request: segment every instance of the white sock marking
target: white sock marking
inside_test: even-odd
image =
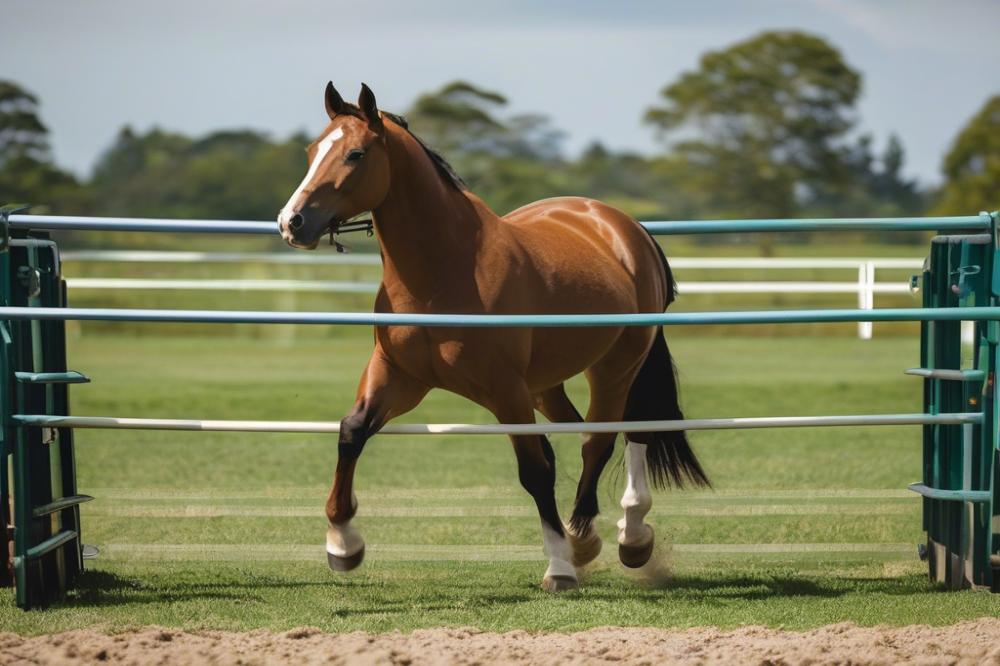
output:
[[[625,513],[624,518],[618,523],[619,531],[618,539],[620,544],[629,545],[645,544],[648,540],[650,528],[644,524],[644,518],[651,509],[652,499],[647,483],[646,452],[647,446],[643,444],[627,442],[626,450],[627,484],[620,504]]]
[[[358,553],[364,546],[364,542],[359,532],[348,522],[341,524],[331,524],[327,530],[326,545],[327,552],[335,556],[344,558],[352,556]]]
[[[567,539],[557,533],[543,520],[542,524],[543,548],[545,554],[549,559],[549,565],[545,573],[545,578],[557,576],[577,579],[575,567],[571,564],[572,554],[572,549]]]

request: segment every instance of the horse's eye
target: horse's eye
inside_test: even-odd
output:
[[[359,149],[355,149],[348,152],[345,159],[349,162],[355,162],[361,160],[364,156],[366,151]]]

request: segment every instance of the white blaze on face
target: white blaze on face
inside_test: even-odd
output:
[[[292,195],[281,212],[282,217],[290,216],[296,212],[293,208],[304,189],[312,182],[324,160],[330,151],[334,143],[343,137],[344,133],[342,128],[338,127],[332,131],[318,143],[316,154],[310,165],[306,175],[298,187]]]

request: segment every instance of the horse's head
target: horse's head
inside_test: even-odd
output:
[[[293,247],[301,249],[314,249],[326,232],[335,230],[343,222],[363,212],[375,209],[386,196],[390,181],[389,161],[385,143],[385,128],[372,91],[363,83],[357,106],[346,103],[330,82],[325,89],[325,105],[330,122],[320,137],[308,147],[309,166],[305,177],[278,215],[279,230],[284,240]]]

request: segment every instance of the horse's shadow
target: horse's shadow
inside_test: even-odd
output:
[[[787,597],[811,597],[832,598],[840,596],[850,591],[842,586],[827,584],[810,578],[798,576],[758,577],[742,575],[704,577],[692,575],[675,575],[662,582],[654,583],[639,583],[641,594],[648,597],[665,596],[675,597],[680,596],[689,597],[694,594],[702,595],[707,599],[733,599],[756,600]]]
[[[256,592],[263,588],[279,589],[321,587],[330,587],[331,583],[323,581],[289,581],[285,579],[270,579],[257,576],[247,582],[231,581],[194,581],[178,580],[166,584],[149,582],[138,578],[100,570],[89,570],[82,573],[74,589],[66,600],[53,605],[55,607],[64,604],[70,608],[138,605],[171,603],[196,600],[222,600],[248,602],[262,602],[266,600]],[[353,581],[354,586],[363,587],[371,584],[365,581]]]
[[[557,598],[571,603],[614,602],[629,599],[640,602],[659,603],[674,600],[698,600],[708,604],[723,603],[736,600],[753,601],[787,598],[833,598],[876,590],[880,593],[903,596],[922,593],[933,589],[924,576],[912,575],[894,578],[836,577],[811,578],[797,575],[713,575],[677,574],[657,584],[640,581],[622,581],[620,577],[598,573],[584,578],[580,590],[562,594]],[[260,593],[262,589],[290,589],[330,588],[343,592],[365,593],[384,586],[377,581],[355,578],[348,581],[320,580],[291,581],[287,579],[256,576],[249,580],[202,581],[178,579],[164,584],[161,578],[155,582],[107,571],[91,570],[82,574],[75,589],[64,603],[73,607],[93,607],[159,604],[199,600],[211,600],[262,603],[268,602]],[[449,584],[459,588],[456,595],[462,605],[502,606],[536,602],[547,596],[531,581],[512,581],[509,590],[501,591],[492,586],[485,588],[471,581],[461,582],[454,581]],[[378,608],[368,608],[364,605],[332,609],[332,614],[340,618],[377,612],[381,614],[405,613],[417,608],[433,611],[453,609],[456,602],[422,599],[418,584],[400,599],[380,599]]]

